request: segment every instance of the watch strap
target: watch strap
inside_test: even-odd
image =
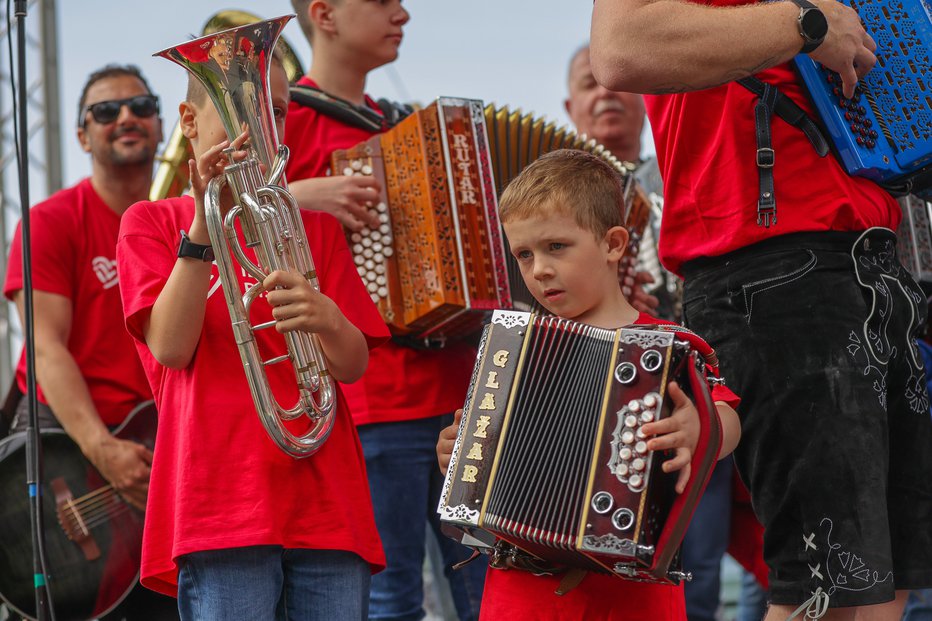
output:
[[[821,14],[821,10],[808,0],[790,0],[801,10],[797,18],[799,29],[799,35],[803,38],[804,43],[800,51],[801,54],[809,54],[820,46],[824,40],[824,34],[821,38],[815,39],[811,38],[803,29],[803,19],[808,11],[815,11]]]
[[[191,241],[185,230],[180,230],[180,241],[177,254],[178,258],[192,258],[207,262],[212,262],[215,258],[212,246],[209,244],[199,244]]]

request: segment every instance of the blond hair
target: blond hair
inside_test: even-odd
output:
[[[590,153],[578,150],[562,149],[545,154],[529,165],[507,186],[499,201],[499,215],[502,223],[544,214],[557,213],[572,216],[580,228],[590,231],[599,239],[611,228],[624,225],[624,190],[622,176],[606,162]]]

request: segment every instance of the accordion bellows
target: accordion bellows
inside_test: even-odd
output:
[[[668,584],[684,577],[677,567],[677,551],[694,508],[716,463],[721,441],[719,423],[698,356],[686,341],[660,326],[636,326],[610,331],[556,317],[497,310],[485,331],[438,509],[445,532],[463,543],[492,554],[493,565],[515,552],[499,545],[505,541],[529,557],[538,569],[543,562]],[[673,378],[691,393],[704,425],[693,461],[691,480],[684,494],[675,494],[676,473],[665,474],[660,467],[667,456],[649,451],[642,425],[671,415],[672,404],[665,388]]]
[[[561,148],[585,149],[604,158],[625,178],[637,225],[633,231],[632,257],[636,255],[638,234],[646,223],[649,204],[630,173],[631,168],[595,142],[523,112],[488,106],[477,100],[442,97],[426,108],[415,112],[390,130],[349,149],[336,151],[331,158],[334,175],[375,175],[383,190],[375,207],[381,222],[378,230],[366,229],[348,236],[359,274],[389,327],[395,334],[437,338],[467,334],[479,328],[491,309],[502,308],[530,309],[536,306],[506,245],[497,214],[497,196],[528,164],[543,154]]]

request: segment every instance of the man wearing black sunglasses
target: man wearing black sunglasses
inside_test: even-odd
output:
[[[77,137],[83,149],[91,155],[91,176],[31,208],[36,349],[36,372],[39,388],[39,408],[43,426],[61,425],[87,458],[118,491],[126,502],[144,511],[152,453],[146,446],[115,437],[110,430],[121,423],[134,406],[153,397],[132,341],[123,325],[115,252],[121,216],[133,203],[148,198],[154,160],[163,133],[158,101],[136,66],[108,65],[90,75],[80,96]],[[138,587],[108,619],[177,619],[174,601]],[[21,319],[23,314],[21,231],[17,229],[12,246],[4,294],[16,303]],[[25,399],[13,420],[13,431],[25,427]],[[25,365],[22,359],[17,372],[17,383],[25,391]]]

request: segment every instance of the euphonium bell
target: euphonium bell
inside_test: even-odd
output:
[[[265,430],[281,449],[295,458],[310,456],[322,446],[332,429],[336,394],[316,335],[298,331],[285,334],[288,353],[268,360],[262,360],[253,331],[274,328],[274,321],[252,326],[249,320],[249,307],[265,291],[261,284],[271,271],[294,269],[303,274],[315,289],[320,289],[297,202],[286,189],[283,175],[289,152],[286,146],[279,146],[272,109],[269,80],[273,49],[286,23],[294,16],[289,15],[223,31],[178,45],[154,54],[173,61],[190,71],[205,87],[221,118],[230,142],[248,129],[247,156],[243,161],[232,162],[232,146],[227,152],[231,159],[223,176],[212,179],[205,194],[205,216],[235,336],[256,409]],[[289,408],[283,408],[271,390],[264,366],[290,361],[294,369],[299,393],[298,403]],[[258,282],[240,296],[235,261]],[[311,428],[302,435],[295,435],[283,423],[303,416],[310,417]],[[247,246],[254,249],[257,261],[248,260],[238,240],[234,222],[239,220]],[[224,186],[229,186],[235,204],[224,217],[221,213],[220,196]]]

